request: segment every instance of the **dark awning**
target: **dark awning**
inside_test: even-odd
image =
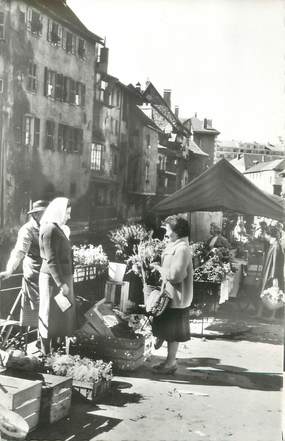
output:
[[[285,200],[280,197],[267,193],[261,190],[250,181],[227,161],[223,159],[196,178],[183,188],[177,191],[160,202],[153,208],[157,213],[164,214],[172,214],[182,212],[205,211],[216,211],[231,210],[241,214],[261,216],[284,221],[285,217]]]

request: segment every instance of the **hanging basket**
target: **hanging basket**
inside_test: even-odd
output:
[[[267,297],[262,297],[261,299],[263,304],[270,310],[272,311],[277,310],[283,307],[284,307],[285,304],[284,301],[277,301],[279,302],[274,301]]]

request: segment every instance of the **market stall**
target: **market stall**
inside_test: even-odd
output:
[[[164,199],[153,208],[158,215],[168,215],[176,213],[211,211],[225,211],[235,212],[240,215],[257,215],[283,221],[285,214],[285,201],[280,197],[266,193],[257,187],[227,161],[223,159],[181,189]],[[196,266],[194,277],[194,301],[200,306],[212,304],[217,305],[237,296],[244,266],[247,262],[242,259],[238,260],[232,257],[226,259],[220,258],[216,255],[199,262]],[[199,254],[199,243],[196,254],[194,250],[194,260]]]

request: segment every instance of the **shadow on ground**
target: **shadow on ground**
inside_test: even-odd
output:
[[[71,410],[69,417],[51,425],[41,425],[40,428],[32,432],[27,439],[29,441],[62,441],[66,440],[75,441],[86,441],[108,432],[118,425],[123,420],[95,414],[101,410],[101,405],[109,405],[123,407],[129,403],[139,403],[143,398],[142,394],[122,392],[122,390],[128,389],[132,387],[131,383],[120,381],[112,381],[111,391],[103,397],[99,404],[94,404],[84,398],[77,392],[73,394]]]
[[[282,375],[268,373],[252,372],[247,371],[247,369],[236,366],[232,366],[220,364],[220,360],[215,358],[191,358],[187,359],[180,359],[178,362],[178,369],[174,375],[164,375],[158,372],[153,372],[150,365],[145,365],[131,375],[132,377],[150,379],[148,380],[185,384],[211,386],[215,386],[238,387],[244,389],[267,391],[280,391],[282,387]],[[157,364],[161,361],[161,357],[153,356],[151,365]]]

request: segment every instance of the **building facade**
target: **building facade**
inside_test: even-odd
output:
[[[216,144],[215,153],[215,158],[214,156],[215,163],[221,159],[224,158],[230,161],[236,158],[239,158],[243,155],[250,155],[250,157],[259,161],[261,156],[261,161],[272,161],[276,159],[280,159],[285,158],[285,144],[279,143],[278,145],[254,143],[241,142],[233,140],[228,141],[218,140]]]
[[[259,188],[264,191],[280,196],[282,194],[284,187],[284,181],[283,172],[285,168],[285,159],[277,159],[277,160],[259,163],[248,169],[244,173],[245,176]]]
[[[90,151],[92,143],[92,121],[94,101],[95,62],[98,55],[99,47],[103,45],[103,40],[87,30],[70,9],[63,0],[55,0],[51,3],[40,0],[28,1],[10,0],[0,0],[0,18],[2,25],[0,33],[0,105],[1,129],[0,142],[1,150],[0,195],[1,227],[19,223],[21,213],[29,208],[31,201],[40,198],[50,199],[61,194],[70,197],[73,203],[73,216],[79,219],[87,215],[88,205],[85,197],[89,187],[90,173]]]

